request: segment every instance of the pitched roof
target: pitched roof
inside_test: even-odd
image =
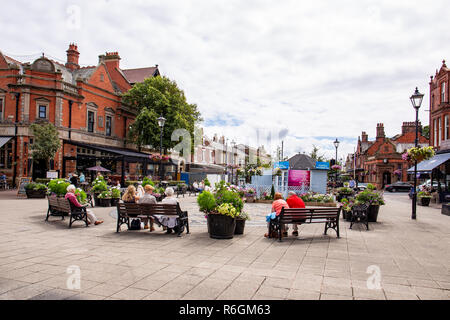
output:
[[[316,162],[309,156],[305,154],[297,154],[289,159],[290,169],[295,170],[304,170],[309,168],[310,169],[314,169],[315,167]]]
[[[128,81],[132,84],[139,83],[137,82],[142,82],[146,79],[154,76],[158,74],[159,74],[158,69],[159,68],[155,66],[155,67],[132,69],[122,70],[123,73]]]

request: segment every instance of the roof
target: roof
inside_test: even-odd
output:
[[[132,84],[142,82],[146,79],[154,76],[154,75],[158,74],[158,67],[153,67],[133,69],[122,70],[123,73],[127,80]]]
[[[289,159],[290,170],[304,170],[309,168],[310,169],[314,169],[316,164],[316,161],[309,156],[305,154],[298,154]]]

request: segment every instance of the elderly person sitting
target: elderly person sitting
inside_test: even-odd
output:
[[[168,216],[160,215],[155,215],[159,222],[159,224],[167,228],[167,232],[165,233],[169,234],[173,231],[177,232],[176,228],[178,223],[177,218],[177,217]],[[178,200],[174,197],[174,189],[170,187],[168,187],[165,191],[166,198],[162,200],[161,204],[169,204],[176,205],[178,204]]]
[[[68,199],[71,203],[73,205],[78,208],[84,208],[88,205],[87,204],[83,206],[79,203],[75,194],[77,188],[73,185],[69,185],[66,190],[67,190],[67,194],[65,195],[65,199]],[[99,220],[98,220],[91,210],[86,210],[87,214],[88,222],[89,220],[88,224],[92,224],[93,223],[96,225],[102,224],[105,221]]]
[[[154,189],[155,188],[150,185],[145,185],[144,190],[146,191],[138,201],[139,204],[144,204],[142,203],[149,204],[157,204],[157,202],[156,198],[152,194]],[[144,229],[149,229],[149,219],[147,218],[143,218],[144,225]],[[156,231],[153,225],[153,221],[154,220],[150,219],[150,232]]]

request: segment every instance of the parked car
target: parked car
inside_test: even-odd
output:
[[[412,184],[405,182],[395,182],[395,183],[388,185],[385,186],[385,191],[392,192],[398,192],[396,191],[403,192],[409,192],[413,186]]]

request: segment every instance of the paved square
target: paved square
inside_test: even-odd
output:
[[[328,236],[323,236],[322,224],[300,226],[299,238],[290,237],[281,242],[262,237],[266,230],[264,216],[271,207],[267,204],[246,204],[245,208],[253,219],[247,223],[244,235],[235,237],[231,240],[215,240],[208,237],[205,217],[199,211],[194,197],[179,198],[182,209],[189,212],[192,233],[181,238],[161,232],[129,231],[123,225],[121,234],[115,233],[115,219],[111,208],[93,208],[95,214],[106,222],[102,225],[86,228],[79,224],[68,230],[68,221],[51,218],[49,223],[44,222],[47,206],[47,200],[16,199],[14,191],[0,192],[0,299],[280,299],[450,299],[450,217],[442,215],[437,207],[418,207],[418,221],[411,221],[410,202],[406,194],[385,194],[387,206],[381,207],[377,223],[371,223],[369,232],[360,224],[350,231],[348,222],[340,220],[341,238],[337,239],[334,231],[330,230]],[[79,289],[74,270],[80,272]]]

